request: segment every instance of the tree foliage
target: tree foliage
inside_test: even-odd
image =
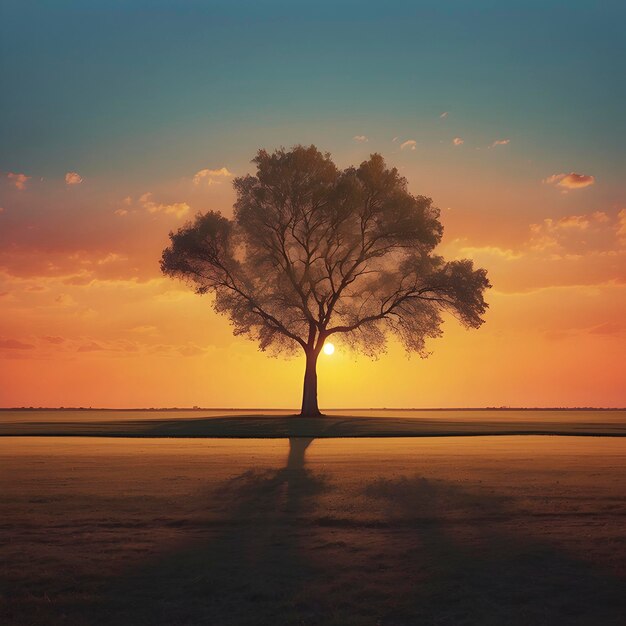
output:
[[[327,337],[339,334],[350,347],[372,357],[384,349],[388,333],[394,334],[408,351],[426,356],[425,340],[441,335],[442,312],[451,312],[465,327],[480,327],[487,305],[482,295],[490,285],[484,269],[475,269],[471,260],[446,261],[432,252],[442,238],[443,228],[430,198],[409,193],[406,181],[395,168],[388,168],[380,155],[374,154],[359,166],[339,170],[328,155],[313,147],[297,146],[291,150],[259,151],[254,161],[258,172],[234,180],[237,197],[232,220],[210,210],[171,235],[171,245],[162,253],[161,268],[165,274],[189,280],[198,294],[213,293],[215,310],[230,317],[235,332],[257,340],[261,350],[292,351],[301,347],[307,352],[318,353]]]

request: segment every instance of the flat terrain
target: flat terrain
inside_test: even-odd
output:
[[[0,624],[279,624],[382,625],[429,624],[452,625],[623,624],[626,607],[626,439],[620,437],[500,436],[339,439],[150,439],[15,436],[0,438]]]
[[[36,411],[0,411],[0,436],[19,435],[71,436],[212,438],[359,437],[393,437],[537,434],[594,436],[626,436],[626,411],[578,410],[489,410],[359,411],[358,416],[344,411],[329,411],[325,417],[308,419],[289,415],[287,411],[275,411],[270,414],[259,411],[243,414],[232,411],[127,411],[120,410],[52,411]]]

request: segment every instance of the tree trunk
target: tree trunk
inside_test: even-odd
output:
[[[318,407],[317,394],[317,378],[316,365],[318,354],[315,350],[310,351],[306,351],[306,364],[304,380],[302,406],[300,415],[304,417],[313,417],[321,415]]]

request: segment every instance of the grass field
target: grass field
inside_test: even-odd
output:
[[[288,411],[275,411],[271,413],[259,411],[245,413],[234,411],[164,411],[96,410],[74,411],[10,411],[0,411],[0,435],[143,437],[211,438],[360,437],[392,437],[539,434],[593,436],[626,436],[626,410],[413,410],[405,411],[383,410],[360,411],[356,414],[345,411],[328,411],[324,417],[306,418],[290,415]]]
[[[626,440],[620,437],[507,436],[493,437],[222,439],[70,437],[0,437],[0,532],[1,624],[351,624],[355,625],[456,624],[623,624],[626,606]]]

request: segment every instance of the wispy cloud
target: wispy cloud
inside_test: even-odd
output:
[[[94,341],[90,341],[78,347],[77,352],[90,352],[99,351],[105,349],[99,344]]]
[[[470,246],[466,245],[459,249],[462,255],[468,256],[473,259],[477,256],[484,256],[499,257],[508,261],[520,259],[524,255],[519,251],[515,251],[509,248],[505,248],[498,246]]]
[[[607,335],[611,335],[620,334],[624,329],[624,325],[617,322],[604,322],[604,323],[594,326],[588,329],[589,334]]]
[[[65,307],[70,307],[76,304],[76,302],[72,296],[65,293],[61,293],[56,297],[54,298],[54,302],[60,306]]]
[[[61,344],[65,342],[65,338],[58,336],[44,336],[43,338],[46,342],[57,345]]]
[[[513,245],[494,242],[486,245],[472,245],[466,240],[460,239],[452,242],[458,258],[471,258],[488,268],[494,282],[503,291],[525,290],[568,285],[594,285],[612,283],[623,285],[625,277],[622,269],[626,255],[626,237],[621,235],[626,224],[626,208],[617,214],[601,211],[568,215],[558,218],[547,218],[529,225],[528,236],[522,241],[518,241]]]
[[[452,142],[455,146],[459,146],[463,144],[464,142],[464,140],[460,137],[455,137],[452,141]]]
[[[499,140],[495,140],[490,144],[489,148],[492,148],[503,145],[507,145],[510,143],[510,139],[497,139]]]
[[[408,140],[404,142],[400,145],[400,149],[403,150],[407,149],[410,150],[415,150],[416,148],[416,143],[418,143],[414,140]]]
[[[622,236],[626,221],[626,210],[622,210],[614,217],[603,211],[598,211],[586,214],[574,214],[565,216],[558,219],[546,218],[540,222],[531,224],[529,228],[529,238],[515,250],[496,246],[464,247],[463,252],[470,254],[477,252],[503,257],[509,260],[516,260],[523,256],[552,261],[563,259],[583,258],[594,253],[604,254],[609,258],[624,252],[625,242]]]
[[[368,140],[367,136],[363,135],[356,135],[358,136],[354,136],[353,139],[354,140],[361,143],[368,142]]]
[[[7,177],[14,185],[18,190],[25,190],[27,181],[31,178],[22,173],[18,173],[8,172]]]
[[[621,216],[617,215],[617,220],[613,220],[608,214],[602,211],[597,211],[589,214],[571,215],[556,219],[546,218],[540,223],[530,225],[531,237],[529,243],[532,250],[549,250],[561,254],[583,254],[592,250],[616,250],[620,247],[619,242],[619,234],[621,223]]]
[[[208,185],[217,184],[220,181],[214,180],[217,178],[230,177],[234,174],[225,167],[222,167],[218,169],[204,169],[197,171],[193,178],[193,184],[198,185],[204,182]]]
[[[178,202],[170,204],[158,203],[152,199],[152,193],[148,192],[139,197],[139,203],[143,209],[153,214],[158,213],[172,214],[179,218],[185,215],[189,212],[191,207],[185,202]]]
[[[133,203],[132,198],[131,196],[126,196],[123,200],[122,202],[124,206],[119,208],[114,211],[114,214],[120,216],[124,216],[128,214],[129,213],[129,209],[124,207],[131,207]]]
[[[72,171],[73,172],[67,172],[65,175],[65,181],[67,185],[75,185],[79,184],[83,182],[83,178],[76,172]]]
[[[551,175],[542,181],[546,184],[551,184],[563,188],[564,190],[581,189],[593,185],[595,182],[595,177],[591,175],[580,174],[572,172],[568,174],[563,173]]]
[[[14,339],[10,338],[8,339],[0,339],[0,349],[6,349],[27,350],[35,348],[33,345]]]

